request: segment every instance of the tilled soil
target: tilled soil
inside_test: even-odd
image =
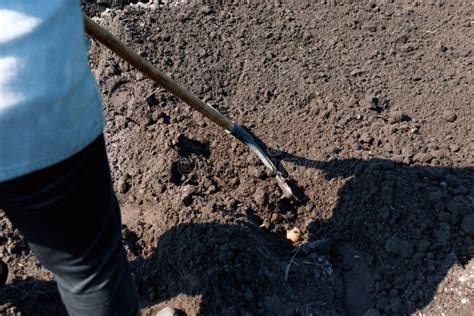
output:
[[[189,315],[407,315],[470,315],[474,309],[474,217],[473,58],[473,6],[464,1],[401,2],[369,1],[246,1],[246,2],[192,1],[172,6],[130,6],[102,14],[99,23],[210,104],[244,125],[266,145],[269,154],[283,172],[287,173],[297,198],[283,200],[274,180],[248,149],[114,56],[110,51],[91,40],[90,62],[104,97],[107,122],[105,133],[114,180],[123,211],[124,237],[145,315],[169,304],[182,309]],[[17,232],[2,218],[1,254],[12,270],[10,282],[0,290],[1,312],[8,314],[64,314],[50,275],[38,264]],[[293,245],[284,238],[287,230],[295,227],[301,229],[303,240]]]

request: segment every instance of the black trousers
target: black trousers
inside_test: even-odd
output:
[[[104,140],[102,135],[91,144],[75,155],[55,165],[0,184],[0,206],[12,222],[26,238],[32,251],[42,264],[54,274],[61,297],[70,315],[136,315],[138,311],[138,301],[121,238],[121,227],[120,210],[112,186]]]

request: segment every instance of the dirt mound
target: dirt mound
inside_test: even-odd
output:
[[[282,200],[276,184],[258,160],[243,146],[92,40],[89,59],[104,96],[107,124],[105,131],[114,180],[124,214],[124,237],[146,314],[168,303],[193,314],[338,314],[403,315],[412,313],[466,315],[474,308],[473,249],[474,187],[472,113],[473,78],[472,74],[473,50],[466,38],[472,31],[472,10],[465,2],[401,3],[278,0],[263,2],[253,1],[229,3],[192,1],[172,7],[128,7],[103,14],[100,23],[193,92],[251,130],[267,145],[268,153],[283,172],[289,174],[297,200]],[[47,281],[50,276],[40,269],[28,251],[9,252],[4,240],[1,250],[16,277],[26,276]],[[13,301],[15,280],[0,292],[1,302],[9,302],[27,314],[41,309],[33,296],[27,308],[22,300]],[[284,238],[287,229],[298,226],[303,232],[303,245],[291,245]],[[9,241],[22,246],[21,241],[4,220]],[[52,285],[48,302],[58,302]]]

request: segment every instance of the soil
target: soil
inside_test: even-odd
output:
[[[108,9],[123,9],[127,4],[139,2],[136,0],[81,0],[82,9],[84,13],[90,16],[96,16]]]
[[[252,153],[244,146],[113,55],[110,51],[91,40],[90,63],[104,97],[107,145],[113,175],[123,214],[123,233],[145,316],[169,304],[193,315],[471,315],[474,308],[474,188],[473,43],[473,6],[465,1],[345,1],[276,0],[265,1],[190,1],[171,6],[127,6],[101,14],[98,22],[191,91],[250,130],[265,144],[269,154],[288,178],[297,198],[284,200],[274,180]],[[54,315],[65,314],[50,274],[37,262],[17,232],[3,216],[1,220],[0,253],[12,272],[7,285],[0,289],[0,313],[9,315]],[[303,241],[293,244],[285,239],[286,231],[294,227],[301,229]]]

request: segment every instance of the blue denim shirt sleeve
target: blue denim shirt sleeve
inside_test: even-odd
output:
[[[26,0],[1,0],[0,5],[0,182],[12,179],[52,165],[65,159],[78,152],[92,142],[102,131],[104,123],[100,93],[88,66],[87,53],[87,43],[85,39],[79,0],[50,0],[46,1]]]

